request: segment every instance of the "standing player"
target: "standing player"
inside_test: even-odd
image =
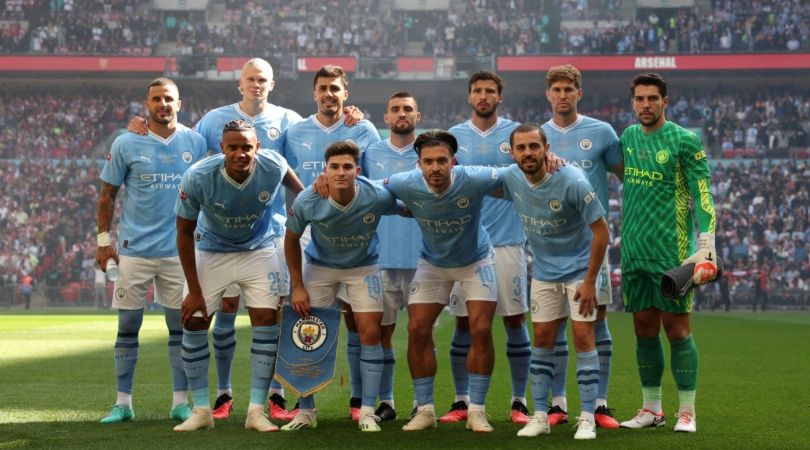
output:
[[[661,380],[664,368],[664,351],[659,334],[662,324],[670,344],[672,372],[677,386],[680,406],[675,431],[696,432],[695,405],[699,354],[691,330],[692,292],[674,300],[664,299],[660,289],[661,273],[684,263],[696,263],[693,280],[697,286],[713,280],[717,273],[715,242],[715,212],[710,186],[710,171],[703,145],[698,136],[665,119],[668,101],[666,81],[659,74],[647,73],[636,76],[631,83],[633,109],[640,123],[625,129],[620,141],[625,162],[622,233],[622,271],[626,311],[632,312],[637,340],[636,356],[642,387],[643,405],[634,418],[621,423],[621,427],[636,428],[664,426],[664,416],[661,405]],[[693,223],[689,203],[690,195],[693,200],[700,235],[697,250],[694,249]]]
[[[449,300],[451,290],[456,282],[460,283],[466,301],[472,338],[467,360],[470,389],[470,402],[466,428],[479,432],[493,432],[485,411],[485,400],[490,385],[494,358],[491,325],[497,302],[497,283],[489,238],[481,225],[481,212],[484,196],[501,187],[501,179],[495,168],[454,166],[458,143],[451,133],[440,130],[432,130],[418,136],[413,145],[419,159],[419,170],[392,175],[385,184],[395,196],[403,201],[416,219],[423,234],[423,244],[416,274],[410,288],[408,357],[417,405],[417,412],[402,430],[413,431],[437,427],[433,397],[436,362],[432,332],[434,322]]]
[[[607,178],[608,169],[621,180],[623,176],[623,164],[618,138],[611,126],[604,122],[577,113],[577,105],[583,94],[581,73],[573,66],[565,65],[550,68],[546,76],[546,97],[551,105],[553,115],[551,120],[542,125],[551,149],[564,158],[572,165],[584,170],[603,207],[607,207],[609,198]],[[612,340],[606,320],[607,306],[612,303],[608,258],[605,257],[600,273],[600,291],[598,295],[598,310],[595,328],[597,350],[599,354],[600,373],[595,415],[596,426],[616,429],[619,425],[606,405],[612,355]],[[568,345],[566,337],[566,318],[560,318],[558,322],[554,353],[554,376],[551,383],[552,405],[548,413],[549,425],[555,425],[567,422],[566,376],[568,359]]]
[[[265,59],[253,58],[243,64],[238,88],[243,97],[240,102],[220,107],[206,113],[194,128],[205,137],[211,154],[220,153],[220,144],[224,125],[233,120],[242,119],[254,124],[260,148],[279,152],[283,151],[284,133],[289,126],[302,120],[296,112],[270,103],[267,99],[275,84],[272,66]],[[213,342],[217,373],[218,388],[213,413],[214,419],[223,419],[228,417],[233,407],[231,380],[231,371],[236,345],[235,322],[239,304],[239,289],[235,286],[229,286],[224,295],[221,308],[217,313],[213,331]],[[280,293],[282,297],[288,295],[286,265],[283,255],[283,239],[286,216],[285,195],[274,195],[272,207],[274,232],[276,236],[276,248],[282,275]],[[281,385],[273,381],[270,398],[271,418],[278,420],[290,420],[295,414],[286,412],[286,403]]]
[[[498,286],[496,314],[502,316],[506,332],[507,356],[511,370],[512,391],[510,419],[513,423],[524,424],[529,420],[525,397],[528,379],[531,350],[525,315],[527,310],[526,291],[527,282],[526,269],[526,259],[523,247],[525,239],[514,205],[502,199],[485,198],[482,213],[482,223],[494,248],[494,258]],[[468,84],[468,101],[472,109],[471,119],[448,130],[458,141],[458,152],[456,156],[459,164],[495,167],[506,167],[513,163],[509,150],[509,135],[517,127],[517,123],[498,116],[497,109],[502,100],[503,80],[496,74],[489,71],[479,71],[472,75]],[[440,418],[441,422],[447,423],[465,420],[469,401],[469,378],[466,367],[467,356],[470,349],[471,338],[469,321],[461,290],[456,286],[451,297],[450,311],[456,316],[456,328],[451,345],[450,354],[451,365],[456,392],[456,398],[449,412]]]
[[[322,67],[316,72],[313,83],[317,112],[287,130],[283,154],[305,186],[310,186],[324,170],[324,153],[326,148],[333,143],[341,141],[350,141],[356,144],[362,152],[381,139],[376,129],[368,120],[362,120],[355,126],[349,127],[343,122],[344,112],[344,102],[349,98],[348,77],[340,66],[327,65]],[[346,313],[345,317],[348,330],[347,349],[351,378],[350,414],[353,420],[358,421],[362,392],[360,381],[360,342],[358,333],[351,320],[353,315]],[[304,247],[309,242],[309,233],[305,231],[302,237]]]
[[[212,156],[197,164],[184,175],[177,205],[177,246],[188,286],[188,292],[182,306],[184,367],[192,392],[194,407],[190,419],[175,427],[175,431],[189,431],[214,427],[208,392],[208,368],[209,364],[208,333],[212,314],[219,309],[226,287],[237,283],[245,297],[253,331],[251,354],[252,377],[250,399],[245,427],[265,432],[279,430],[264,416],[264,406],[274,371],[279,329],[277,322],[281,273],[275,246],[275,234],[272,224],[272,198],[281,183],[294,192],[300,192],[303,188],[294,173],[277,153],[257,149],[259,145],[254,126],[242,119],[226,123],[222,136],[222,154]]]
[[[168,348],[174,391],[170,418],[186,420],[191,413],[187,398],[187,381],[183,370],[180,351],[181,334],[180,309],[184,279],[175,244],[176,230],[169,209],[174,202],[181,177],[192,164],[205,156],[205,141],[200,135],[177,122],[177,114],[181,106],[177,85],[169,78],[157,78],[149,86],[145,105],[151,119],[147,135],[127,133],[115,139],[100,177],[102,181],[98,204],[98,243],[96,261],[105,272],[109,258],[115,260],[120,266],[120,278],[115,282],[112,306],[118,309],[118,332],[115,345],[115,367],[117,379],[117,401],[110,414],[102,419],[101,423],[115,423],[134,419],[132,404],[132,388],[139,347],[138,337],[150,284],[155,283],[156,300],[164,306],[165,321],[169,332]],[[117,252],[110,242],[110,233],[117,193],[121,185],[126,185],[123,211],[121,216]]]
[[[336,303],[339,286],[345,287],[360,340],[360,360],[362,395],[359,423],[360,431],[381,431],[374,409],[383,370],[383,349],[381,345],[380,326],[383,315],[382,284],[378,262],[376,229],[381,216],[398,213],[396,201],[387,190],[359,176],[360,151],[356,144],[348,142],[336,142],[325,150],[326,173],[329,195],[325,199],[315,190],[309,190],[298,197],[293,203],[287,224],[285,252],[289,264],[292,292],[292,307],[302,318],[310,315],[310,306],[330,307]],[[316,427],[314,395],[300,398],[300,409],[295,418],[281,429],[290,431]],[[307,226],[311,226],[311,239],[305,250],[307,262],[306,269],[302,271],[301,236]]]
[[[532,389],[535,402],[535,414],[527,425],[518,432],[518,436],[533,436],[550,433],[546,410],[549,386],[554,365],[555,337],[560,321],[571,317],[577,357],[577,376],[582,410],[574,439],[596,439],[594,416],[599,364],[595,343],[594,321],[599,285],[597,278],[608,243],[608,229],[601,204],[582,170],[568,166],[553,174],[548,173],[544,165],[545,153],[548,149],[545,134],[537,124],[529,123],[518,126],[510,137],[511,151],[517,164],[504,170],[504,197],[515,203],[534,255],[532,267],[532,319],[534,326],[534,344],[531,362]]]
[[[412,219],[392,216],[382,217],[378,229],[381,276],[383,288],[383,304],[384,308],[381,326],[381,336],[384,355],[384,363],[379,395],[380,403],[375,413],[382,421],[397,419],[393,394],[396,357],[392,342],[393,335],[399,310],[407,306],[410,285],[414,277],[422,236],[417,223]],[[417,166],[417,158],[413,145],[416,138],[415,130],[422,117],[416,101],[408,92],[396,92],[389,98],[384,119],[391,131],[390,138],[371,145],[363,155],[362,170],[369,179],[383,179],[397,173],[410,171]]]

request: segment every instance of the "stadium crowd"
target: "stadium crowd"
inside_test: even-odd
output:
[[[216,21],[188,21],[183,14],[157,13],[149,1],[115,2],[108,0],[5,0],[0,3],[0,53],[78,53],[151,55],[161,42],[176,43],[176,55],[262,55],[266,57],[344,55],[363,57],[392,57],[404,55],[409,41],[423,43],[423,56],[478,56],[556,53],[570,54],[684,53],[790,51],[807,51],[810,46],[810,4],[797,0],[763,0],[752,2],[713,0],[708,11],[696,7],[651,9],[642,7],[624,8],[626,0],[566,0],[555,6],[535,1],[497,1],[469,2],[461,7],[423,15],[389,8],[382,2],[294,0],[258,0],[245,3],[232,0],[226,1],[224,16]]]
[[[659,52],[672,53],[806,51],[810,45],[810,6],[806,2],[767,0],[750,3],[750,8],[743,7],[746,2],[726,0],[713,0],[710,13],[705,14],[697,8],[678,8],[667,14],[666,10],[652,10],[638,9],[636,20],[629,21],[623,20],[607,21],[605,25],[586,28],[562,28],[560,36],[560,46],[562,53],[574,54],[629,53]]]

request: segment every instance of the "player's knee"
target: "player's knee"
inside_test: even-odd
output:
[[[427,324],[417,320],[410,320],[408,326],[408,331],[409,341],[413,344],[428,344],[432,338],[432,324]]]
[[[236,313],[238,309],[240,296],[234,297],[223,297],[221,306],[220,310],[225,313]]]
[[[542,348],[552,348],[555,343],[557,331],[556,332],[556,327],[550,326],[543,326],[539,323],[535,323],[534,332],[534,346]]]
[[[507,328],[511,328],[513,329],[522,327],[526,320],[524,314],[512,316],[504,316],[503,319],[504,324]]]
[[[469,317],[456,317],[456,327],[463,330],[470,330],[470,324]]]

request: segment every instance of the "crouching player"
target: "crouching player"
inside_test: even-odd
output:
[[[310,314],[310,307],[331,307],[336,303],[338,290],[341,285],[345,286],[360,339],[360,363],[362,386],[362,401],[360,410],[359,427],[361,431],[380,431],[379,418],[373,414],[382,374],[384,355],[381,343],[381,322],[383,314],[383,293],[378,257],[376,230],[382,215],[390,215],[399,213],[396,200],[386,189],[359,176],[360,149],[353,142],[341,141],[331,145],[325,150],[326,175],[328,186],[328,197],[323,199],[316,190],[308,190],[295,200],[289,212],[285,240],[285,250],[290,276],[293,309],[304,318]],[[315,403],[313,395],[300,398],[298,415],[281,430],[290,431],[316,427]],[[301,237],[309,224],[312,238],[305,250],[307,264],[302,270]]]
[[[595,342],[595,332],[597,280],[608,241],[608,229],[603,209],[584,173],[580,169],[567,166],[552,174],[547,171],[544,162],[548,146],[545,134],[538,124],[529,123],[518,126],[510,136],[511,152],[517,164],[504,169],[504,198],[514,202],[533,252],[531,305],[534,339],[530,369],[530,377],[536,412],[527,425],[518,432],[518,436],[533,436],[550,433],[547,412],[547,396],[554,368],[554,348],[558,319],[570,316],[577,355],[577,376],[582,410],[574,439],[595,439],[596,435],[594,418],[595,404],[600,371]]]
[[[176,427],[174,431],[190,431],[214,427],[210,405],[208,379],[210,356],[208,345],[208,332],[213,314],[220,309],[226,286],[238,284],[246,301],[253,332],[250,358],[252,371],[250,398],[245,428],[266,432],[279,430],[264,416],[264,406],[274,371],[279,333],[277,318],[280,273],[272,224],[272,199],[281,183],[297,194],[304,187],[278,153],[259,150],[255,127],[247,121],[237,120],[225,124],[222,136],[222,154],[212,156],[191,167],[183,178],[175,212],[177,216],[177,245],[189,291],[181,307],[181,319],[183,324],[182,357],[194,404],[191,417]]]

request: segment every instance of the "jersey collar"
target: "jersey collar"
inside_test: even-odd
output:
[[[240,183],[234,180],[228,175],[224,165],[224,160],[223,165],[220,167],[220,171],[225,181],[229,184],[235,188],[239,190],[244,190],[250,183],[256,171],[255,169],[250,173],[248,177],[244,182]]]
[[[575,128],[584,120],[585,116],[579,113],[577,119],[573,123],[566,127],[561,127],[555,124],[551,118],[547,123],[550,127],[561,134],[565,134]]]
[[[172,134],[166,138],[164,138],[154,133],[150,130],[148,130],[148,136],[149,136],[164,145],[169,145],[175,138],[178,134],[178,130],[179,130],[181,125],[178,123],[176,128]]]
[[[478,134],[481,137],[486,137],[492,133],[499,128],[503,119],[499,116],[495,124],[491,127],[485,131],[480,130],[477,126],[474,125],[471,119],[467,120],[467,124],[471,130]]]
[[[414,147],[413,148],[413,143],[411,143],[401,148],[396,147],[391,141],[390,137],[386,142],[389,148],[393,151],[401,155],[409,151],[413,151]]]
[[[346,211],[350,210],[357,201],[360,194],[360,188],[357,182],[355,182],[355,194],[350,203],[345,206],[341,205],[335,201],[331,197],[328,197],[329,203],[334,207],[342,212],[346,212]]]
[[[343,125],[343,120],[339,120],[333,125],[328,127],[324,125],[317,119],[317,115],[315,114],[310,116],[311,121],[320,129],[324,132],[328,134],[332,133]]]

